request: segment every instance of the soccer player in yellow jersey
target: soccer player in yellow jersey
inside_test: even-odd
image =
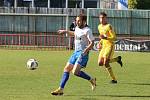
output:
[[[101,48],[98,59],[98,65],[101,66],[105,66],[105,67],[109,74],[111,78],[112,78],[111,83],[117,83],[117,80],[114,74],[113,73],[112,69],[110,65],[110,63],[115,62],[117,62],[122,66],[121,56],[119,56],[115,58],[113,58],[114,50],[114,46],[115,46],[114,42],[116,39],[116,35],[112,28],[112,26],[108,23],[107,22],[107,14],[105,12],[101,12],[99,16],[100,25],[99,23],[98,28],[98,30],[100,34],[99,36],[100,40],[100,43],[99,41]]]

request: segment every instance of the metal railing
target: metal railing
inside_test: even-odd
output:
[[[41,34],[36,35],[34,34],[0,34],[0,48],[18,49],[30,49],[28,48],[33,49],[37,49],[41,48],[45,49],[43,48],[50,50],[48,49],[60,50],[65,49],[63,50],[69,49],[73,49],[73,39],[74,38],[70,37],[71,41],[72,41],[70,45],[67,44],[69,44],[68,37],[64,36],[56,35],[45,35],[41,33]]]

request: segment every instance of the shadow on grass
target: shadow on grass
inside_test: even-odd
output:
[[[136,96],[132,95],[63,95],[66,96],[88,96],[92,97],[90,98],[85,97],[84,99],[84,97],[80,99],[85,100],[98,100],[96,98],[91,98],[93,97],[98,97],[102,96],[111,97],[125,97],[138,98],[150,98],[150,95],[146,96],[143,95],[139,96],[134,95]]]
[[[136,96],[132,95],[134,96],[128,95],[100,95],[102,96],[115,97],[133,97],[146,98],[150,98],[150,94],[149,96]]]
[[[90,98],[84,97],[85,98],[81,98],[81,100],[99,100],[95,98]]]
[[[150,85],[150,83],[122,83],[120,84],[124,84],[137,85]]]

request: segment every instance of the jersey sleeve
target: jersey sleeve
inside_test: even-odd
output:
[[[109,33],[109,37],[108,35],[107,40],[115,41],[116,39],[116,34],[112,28],[112,27],[113,26],[109,25],[108,31]]]
[[[91,30],[89,29],[86,34],[89,41],[93,41],[95,39]]]

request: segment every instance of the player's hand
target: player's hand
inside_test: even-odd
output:
[[[82,53],[83,56],[88,54],[89,50],[87,49],[85,49]]]
[[[58,34],[62,34],[66,33],[66,30],[58,30],[58,32],[57,30]]]
[[[104,34],[98,36],[100,37],[98,38],[103,39],[107,39],[107,36]]]
[[[99,50],[103,49],[102,48],[102,44],[100,42],[96,45]]]

